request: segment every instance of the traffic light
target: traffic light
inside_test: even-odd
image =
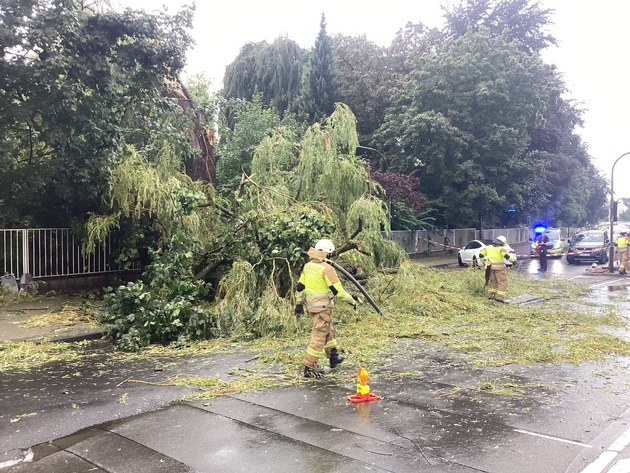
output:
[[[614,222],[617,222],[617,217],[618,201],[614,201],[614,199],[611,203],[611,207],[610,211],[611,213],[610,218],[611,216],[610,220]]]

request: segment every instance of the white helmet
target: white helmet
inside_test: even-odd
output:
[[[315,249],[323,251],[327,253],[332,253],[335,251],[335,247],[332,241],[328,239],[320,239],[315,245]]]
[[[502,236],[499,236],[495,239],[501,241],[504,245],[505,243],[506,245],[507,241],[506,237],[501,235]]]

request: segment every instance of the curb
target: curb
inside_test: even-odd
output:
[[[64,337],[59,337],[50,339],[51,342],[60,343],[72,343],[81,341],[86,340],[92,340],[101,339],[107,335],[107,331],[100,331],[98,332],[89,332],[82,334]]]

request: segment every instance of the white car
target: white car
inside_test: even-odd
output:
[[[487,246],[492,244],[492,240],[472,240],[462,249],[458,253],[458,263],[460,267],[469,266],[478,268],[482,268],[483,264],[480,260],[479,254],[481,250]],[[516,251],[507,244],[505,246],[508,250],[508,252],[516,258]],[[506,260],[506,266],[512,266],[512,262]]]

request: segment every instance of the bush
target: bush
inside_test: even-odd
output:
[[[118,347],[127,351],[135,350],[155,342],[166,342],[211,338],[217,335],[216,327],[208,309],[199,306],[199,302],[208,294],[210,287],[207,283],[195,280],[191,270],[192,252],[183,233],[178,231],[171,240],[169,247],[148,266],[142,278],[149,282],[140,281],[132,282],[105,295],[104,302],[104,312],[100,318],[101,322],[113,324],[111,335]]]

